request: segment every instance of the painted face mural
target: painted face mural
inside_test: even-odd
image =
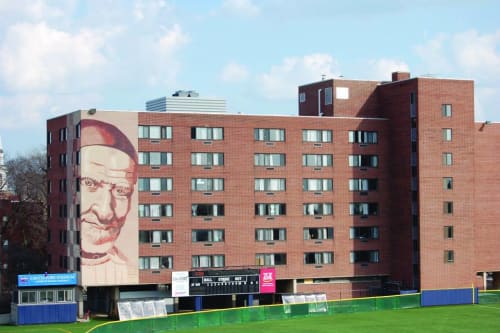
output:
[[[132,208],[137,206],[137,197],[135,193],[137,157],[135,148],[127,136],[114,125],[94,119],[82,119],[81,124],[81,171],[80,178],[81,212],[80,216],[82,281],[89,285],[106,285],[113,284],[134,283],[137,269],[137,256],[130,249],[118,245],[119,238],[126,238],[130,241],[137,241],[137,214],[129,216]]]

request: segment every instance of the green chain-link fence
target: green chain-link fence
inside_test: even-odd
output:
[[[173,314],[163,317],[139,319],[106,323],[91,330],[92,333],[110,333],[117,332],[124,333],[147,332],[165,332],[191,328],[206,327],[214,327],[226,324],[240,323],[278,319],[324,315],[330,315],[338,313],[348,313],[420,307],[420,294],[402,295],[366,298],[332,301],[317,303],[284,304],[265,306],[257,306],[177,314]]]

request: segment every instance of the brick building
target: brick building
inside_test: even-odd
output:
[[[245,115],[220,112],[132,112],[80,110],[47,121],[49,190],[50,272],[77,271],[90,307],[103,299],[117,299],[126,293],[138,295],[171,290],[172,272],[204,269],[227,270],[243,268],[275,267],[278,294],[322,292],[330,299],[367,296],[391,282],[405,289],[484,287],[491,278],[499,286],[500,261],[494,255],[498,247],[495,237],[500,232],[500,195],[494,190],[500,179],[493,171],[500,159],[493,151],[498,151],[500,131],[499,124],[474,123],[474,81],[411,77],[408,73],[396,72],[391,82],[360,81],[341,79],[324,80],[298,87],[298,116]],[[128,267],[119,272],[110,266],[98,268],[104,262]],[[187,298],[179,300],[180,308],[190,306]],[[217,297],[216,303],[223,304],[225,300]],[[261,297],[260,302],[276,301]]]

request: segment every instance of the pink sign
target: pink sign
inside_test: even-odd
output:
[[[276,275],[275,268],[263,268],[265,269],[260,269],[260,293],[275,293],[276,291]]]

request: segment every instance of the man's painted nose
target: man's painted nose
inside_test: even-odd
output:
[[[114,215],[113,204],[113,199],[111,191],[111,188],[106,186],[98,190],[99,194],[96,198],[99,202],[95,202],[95,212],[101,223],[112,223]]]

